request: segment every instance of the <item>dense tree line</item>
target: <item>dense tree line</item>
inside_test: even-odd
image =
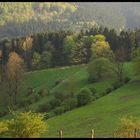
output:
[[[91,57],[92,52],[96,52],[96,45],[103,46],[105,46],[109,45],[103,42],[96,42],[98,44],[95,44],[95,36],[98,34],[101,34],[105,36],[106,40],[109,44],[111,50],[115,53],[119,52],[120,50],[123,51],[124,61],[130,61],[132,58],[132,51],[139,47],[140,41],[140,30],[137,29],[133,30],[124,30],[119,33],[118,35],[114,29],[103,28],[101,27],[99,28],[92,28],[88,30],[84,31],[82,30],[78,33],[68,31],[64,31],[52,32],[35,34],[31,36],[19,38],[9,39],[4,39],[4,40],[0,42],[1,60],[1,66],[5,65],[8,61],[9,53],[14,51],[18,54],[23,58],[26,65],[27,70],[40,69],[51,67],[70,65],[77,64],[88,63]]]

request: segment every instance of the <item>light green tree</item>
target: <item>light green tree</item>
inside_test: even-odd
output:
[[[139,74],[140,70],[140,47],[138,47],[138,48],[134,50],[132,54],[133,56],[133,67],[135,74]]]
[[[41,59],[41,55],[39,54],[40,53],[34,52],[32,60],[32,68],[35,69],[39,68],[39,64]]]
[[[95,38],[95,40],[91,47],[92,54],[91,59],[92,60],[96,58],[103,57],[105,57],[111,60],[113,57],[113,53],[110,47],[108,42],[105,40],[105,36],[101,35],[96,35]]]
[[[40,67],[43,68],[47,68],[51,66],[52,64],[52,53],[47,51],[44,51],[41,56],[40,63]]]
[[[0,121],[0,136],[3,136],[7,133],[8,129],[7,121]]]
[[[88,64],[87,70],[88,74],[88,78],[90,82],[94,82],[100,80],[100,79],[109,77],[113,75],[113,70],[112,72],[113,68],[113,65],[108,59],[104,57],[99,57],[101,58],[97,58],[92,61]]]
[[[45,116],[43,114],[39,113],[34,113],[30,111],[28,112],[22,112],[14,114],[13,118],[8,121],[8,135],[14,138],[39,138],[48,128],[48,127],[44,119]]]
[[[76,44],[72,36],[66,36],[63,43],[64,49],[63,53],[64,51],[64,55],[66,59],[66,61],[65,59],[66,63],[69,63],[70,60],[71,50],[76,47]]]
[[[116,132],[117,136],[117,137],[126,138],[135,138],[135,130],[138,130],[140,127],[140,120],[138,118],[131,116],[123,116],[125,117],[121,117],[119,120],[118,124],[117,133]]]
[[[80,64],[86,62],[87,52],[83,45],[83,43],[79,42],[81,43],[79,43],[74,47],[72,48],[71,53],[70,59],[72,64]]]

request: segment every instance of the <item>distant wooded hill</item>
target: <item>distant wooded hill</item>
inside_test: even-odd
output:
[[[63,2],[64,3],[58,2],[30,2],[26,3],[26,2],[21,3],[13,2],[0,2],[0,39],[9,37],[8,38],[20,36],[25,36],[36,33],[41,32],[51,31],[64,30],[71,30],[78,31],[82,29],[87,29],[93,26],[106,26],[109,28],[114,28],[118,31],[125,28],[139,28],[140,26],[140,3],[134,3],[136,2],[130,3],[124,3],[126,2],[118,3],[105,2],[100,3],[94,2],[69,2],[71,3]]]

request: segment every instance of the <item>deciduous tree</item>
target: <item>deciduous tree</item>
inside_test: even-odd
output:
[[[9,55],[9,59],[7,65],[7,72],[6,72],[8,87],[9,91],[8,92],[10,97],[13,97],[14,103],[15,105],[17,102],[17,96],[19,92],[18,93],[20,83],[21,81],[24,70],[23,65],[23,59],[15,52],[11,52]]]

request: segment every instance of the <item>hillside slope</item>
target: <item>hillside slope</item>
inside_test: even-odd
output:
[[[105,96],[104,96],[97,100],[87,105],[77,109],[75,109],[59,116],[54,117],[47,120],[48,124],[48,132],[42,137],[59,137],[59,130],[63,129],[64,137],[91,137],[91,129],[95,129],[95,136],[98,137],[112,137],[113,135],[113,131],[117,128],[118,118],[127,115],[132,115],[140,117],[140,113],[139,109],[140,103],[140,76],[134,76],[133,73],[132,69],[131,64],[126,64],[125,67],[126,70],[128,75],[131,76],[132,80],[127,84],[116,90]],[[110,85],[109,81],[104,81],[91,85],[96,87],[97,91],[99,92],[106,88],[106,87]],[[59,85],[59,87],[57,87],[57,90],[62,90],[63,85]],[[84,86],[88,86],[90,85],[86,85]]]
[[[140,107],[140,89],[139,84],[140,86],[140,80],[136,80],[138,81],[132,81],[123,87],[120,88],[106,96],[105,96],[94,102],[88,105],[72,111],[66,113],[60,116],[52,118],[47,121],[49,126],[49,129],[45,136],[46,137],[59,137],[58,132],[61,128],[62,129],[64,134],[64,137],[90,137],[90,133],[93,128],[95,129],[95,133],[96,137],[112,137],[113,133],[113,131],[117,126],[117,122],[119,118],[125,115],[129,115],[140,116],[139,105]]]
[[[48,126],[48,131],[43,137],[59,137],[58,131],[62,128],[65,137],[91,137],[91,129],[95,128],[95,137],[112,137],[113,131],[117,126],[117,122],[119,118],[125,115],[129,115],[140,116],[139,106],[140,104],[140,86],[139,88],[140,80],[140,76],[134,76],[132,70],[131,63],[125,63],[125,72],[133,79],[129,83],[124,86],[97,100],[92,102],[89,104],[80,108],[75,109],[71,111],[65,113],[59,116],[54,117],[47,120]],[[87,78],[86,65],[82,65],[80,66],[76,66],[44,70],[27,73],[25,77],[27,86],[30,87],[34,87],[36,91],[42,88],[47,88],[47,89],[66,92],[64,86],[65,88],[65,82],[60,83],[55,87],[53,87],[56,80],[61,80],[65,81],[69,79],[74,75],[76,79],[76,87],[78,91],[80,88],[92,86],[96,88],[97,92],[99,93],[103,91],[107,88],[111,86],[112,81],[108,80],[102,81],[97,83],[89,84],[86,82]],[[36,102],[30,106],[30,110],[35,110],[40,102],[46,102],[49,96],[41,98],[38,102]]]

